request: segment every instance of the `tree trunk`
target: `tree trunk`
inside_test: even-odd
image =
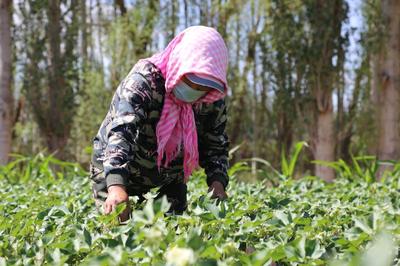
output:
[[[92,63],[94,60],[94,52],[95,48],[93,42],[93,41],[95,37],[95,32],[96,32],[93,25],[94,21],[93,16],[93,4],[94,0],[90,0],[88,5],[89,7],[86,12],[88,16],[89,23],[87,26],[87,30],[89,31],[88,40],[87,38],[88,43],[87,43],[89,55],[89,59]]]
[[[316,135],[314,141],[314,156],[316,160],[331,162],[335,160],[335,149],[334,120],[332,102],[332,97],[331,93],[325,96],[327,98],[326,107],[324,110],[317,110],[317,116]],[[315,175],[322,178],[330,183],[334,179],[335,175],[333,169],[322,165],[316,164],[315,171]]]
[[[379,65],[379,77],[378,84],[380,92],[380,109],[378,114],[379,132],[378,158],[381,160],[400,160],[400,133],[399,129],[400,109],[400,22],[400,1],[396,0],[382,0],[382,16],[386,29],[387,37],[381,47],[382,61]],[[384,171],[388,167],[381,167],[379,177],[381,177]]]
[[[124,0],[115,0],[115,3],[118,7],[120,11],[121,16],[124,16],[125,15],[127,11]]]
[[[104,21],[103,16],[102,5],[101,0],[96,0],[97,16],[98,23],[99,25],[97,28],[97,39],[98,51],[99,55],[98,56],[99,60],[99,64],[101,67],[101,72],[104,73],[104,63],[103,46],[102,41],[103,43],[103,37],[102,33],[103,33],[101,24],[102,25]]]
[[[335,88],[335,82],[340,76],[338,71],[344,67],[340,63],[334,65],[332,61],[338,50],[342,49],[345,42],[341,35],[342,24],[346,17],[345,1],[341,0],[329,1],[317,0],[319,1],[311,1],[312,27],[314,32],[313,41],[313,49],[318,49],[318,52],[310,63],[312,66],[312,74],[311,79],[313,86],[313,92],[315,99],[314,116],[315,114],[315,127],[313,130],[313,151],[315,160],[329,162],[335,161],[335,147],[336,143],[333,107],[332,93]],[[333,180],[335,176],[334,170],[330,167],[318,164],[315,165],[315,175],[329,182]]]
[[[13,97],[11,88],[12,78],[12,55],[11,32],[12,10],[12,0],[0,0],[0,165],[8,163],[9,153],[11,152],[13,120]]]
[[[338,157],[342,159],[347,162],[351,162],[351,152],[350,148],[355,130],[354,122],[357,117],[359,111],[359,102],[363,100],[361,97],[363,88],[362,81],[365,76],[365,71],[368,67],[369,61],[369,57],[364,57],[359,69],[356,70],[355,75],[354,87],[353,90],[350,104],[349,104],[347,113],[343,113],[343,117],[342,122],[340,125],[337,140],[337,151]],[[343,86],[340,87],[344,88]]]
[[[187,0],[183,0],[184,10],[184,14],[185,28],[187,28],[189,24],[188,21],[188,15],[189,17],[188,13],[189,15],[188,10],[188,4]]]
[[[253,95],[252,100],[253,104],[252,109],[253,134],[252,145],[253,145],[252,156],[254,158],[258,157],[258,140],[260,128],[258,122],[258,104],[257,83],[257,59],[254,55],[253,60],[253,69],[252,73],[253,79]],[[256,170],[257,168],[256,161],[252,160],[252,174],[255,179],[256,179]],[[254,52],[256,49],[256,47],[254,47]]]
[[[232,143],[239,143],[242,136],[241,133],[242,132],[241,127],[241,116],[239,115],[242,111],[243,106],[247,106],[244,103],[244,95],[243,91],[239,85],[232,87],[231,108],[231,121],[232,129],[229,135]],[[235,60],[232,67],[233,71],[231,71],[231,80],[234,80],[238,82],[241,80],[239,67],[241,46],[240,38],[241,28],[240,16],[237,12],[235,15],[235,51],[236,53]]]
[[[85,67],[87,63],[88,53],[88,41],[87,22],[87,17],[86,0],[80,0],[79,3],[80,3],[81,21],[81,26],[80,24],[81,30],[81,51],[83,70],[85,70]]]
[[[48,86],[49,106],[47,110],[47,122],[45,127],[41,129],[45,133],[47,146],[50,152],[54,152],[56,156],[62,159],[64,158],[64,149],[68,139],[68,134],[65,129],[65,122],[66,118],[63,117],[63,102],[64,90],[66,90],[66,86],[62,71],[63,67],[61,52],[61,37],[60,39],[61,26],[60,19],[61,13],[59,0],[49,0],[48,16],[49,22],[48,28],[49,46],[49,63],[48,76],[49,82]]]

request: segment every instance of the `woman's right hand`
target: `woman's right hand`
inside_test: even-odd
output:
[[[120,222],[123,222],[129,219],[130,213],[129,197],[126,191],[126,190],[125,186],[121,185],[113,185],[108,188],[108,195],[104,205],[104,212],[105,214],[109,214],[115,209],[117,205],[122,203],[126,203],[126,207],[119,216],[120,220]]]

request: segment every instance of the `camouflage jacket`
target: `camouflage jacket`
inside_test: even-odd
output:
[[[114,184],[122,184],[126,186],[135,185],[147,189],[164,185],[177,178],[183,180],[183,156],[182,152],[172,161],[168,167],[161,167],[160,172],[156,163],[157,153],[157,141],[155,132],[162,110],[165,91],[165,80],[160,70],[150,62],[145,61],[137,63],[118,87],[113,96],[109,111],[104,119],[96,136],[93,140],[93,151],[91,163],[91,179],[97,182],[96,177],[98,171],[104,171],[107,187]],[[216,180],[220,181],[225,188],[228,184],[228,150],[229,142],[225,131],[225,127],[227,118],[225,101],[221,99],[211,104],[203,104],[198,108],[193,107],[198,135],[199,159],[200,166],[204,168],[207,176],[207,184],[209,185]]]

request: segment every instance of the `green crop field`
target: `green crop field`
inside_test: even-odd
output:
[[[135,207],[132,219],[125,225],[117,225],[117,212],[110,216],[101,215],[96,209],[91,194],[88,174],[76,165],[58,161],[53,158],[39,155],[33,158],[18,157],[10,164],[0,169],[0,265],[58,265],[62,264],[107,265],[331,265],[394,265],[399,263],[400,215],[400,179],[397,171],[380,182],[374,182],[368,176],[372,173],[358,165],[349,167],[341,161],[333,165],[338,171],[337,180],[330,185],[315,177],[305,176],[298,180],[290,179],[291,170],[286,175],[275,173],[274,178],[252,184],[239,182],[238,174],[247,170],[244,163],[233,165],[230,171],[229,200],[217,204],[207,196],[204,172],[198,172],[189,180],[189,210],[180,216],[165,216],[164,212],[168,209],[167,200],[153,201],[154,193],[147,193],[148,200]]]

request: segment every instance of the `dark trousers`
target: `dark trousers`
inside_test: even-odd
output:
[[[156,199],[160,198],[164,195],[166,195],[167,199],[171,204],[170,208],[168,212],[170,213],[181,214],[187,209],[187,185],[182,182],[181,182],[174,181],[170,183],[163,186],[158,190],[158,194],[156,197]]]

